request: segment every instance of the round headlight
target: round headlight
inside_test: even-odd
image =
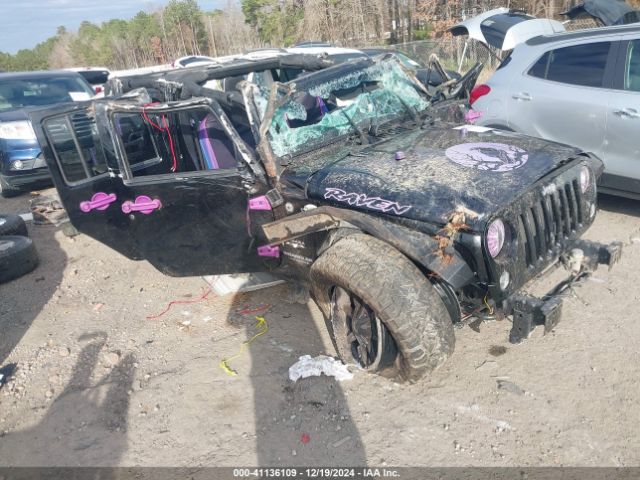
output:
[[[11,170],[22,170],[24,166],[23,162],[21,160],[18,160],[11,162],[10,167]]]
[[[496,258],[499,254],[504,246],[505,238],[505,226],[503,221],[499,219],[492,221],[487,230],[486,239],[486,243],[489,253],[492,258]]]
[[[581,168],[579,180],[580,180],[580,186],[582,193],[586,192],[590,184],[590,172],[588,167],[585,166]]]

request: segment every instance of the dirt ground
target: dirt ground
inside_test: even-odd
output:
[[[146,319],[163,311],[171,300],[196,300],[207,286],[201,278],[176,279],[163,276],[146,263],[134,263],[83,235],[68,239],[54,227],[29,225],[42,262],[33,273],[0,287],[0,366],[17,365],[14,376],[0,391],[0,466],[231,466],[247,465],[499,466],[640,466],[640,366],[638,317],[640,253],[640,203],[601,196],[602,211],[587,238],[603,241],[623,240],[626,245],[622,263],[610,272],[603,268],[565,299],[564,320],[546,337],[540,332],[518,347],[508,344],[509,321],[482,324],[479,332],[467,327],[456,331],[456,352],[444,367],[417,385],[403,385],[357,371],[353,380],[341,382],[326,377],[290,382],[287,369],[302,355],[335,354],[316,306],[287,303],[287,287],[281,286],[246,295],[209,298],[198,303],[176,305],[158,319]],[[264,314],[269,329],[229,364],[238,372],[231,377],[220,366],[220,360],[238,353],[241,343],[257,334],[255,315],[246,311],[272,305]],[[28,212],[28,196],[0,201],[0,212]],[[498,381],[507,380],[506,388],[498,388]]]

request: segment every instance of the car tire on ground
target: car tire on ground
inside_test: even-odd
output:
[[[12,236],[28,236],[27,228],[25,223],[23,219],[18,215],[14,215],[0,214],[0,237],[9,235]]]
[[[388,244],[371,236],[357,233],[345,237],[329,247],[311,267],[311,286],[314,297],[323,313],[335,347],[345,364],[356,364],[373,373],[395,376],[413,382],[440,366],[454,351],[455,339],[452,321],[443,302],[427,278],[410,260]]]
[[[38,256],[33,243],[31,239],[23,236],[5,236],[0,238],[0,283],[4,283],[24,275],[30,272],[36,268],[39,262]]]
[[[0,176],[0,196],[7,198],[14,197],[19,195],[23,192],[20,189],[10,185],[4,178],[1,174]]]

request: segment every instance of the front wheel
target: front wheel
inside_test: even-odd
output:
[[[392,367],[397,357],[397,348],[394,340],[387,328],[373,309],[355,294],[339,286],[335,286],[332,290],[331,297],[331,311],[329,320],[336,349],[343,360],[358,364],[361,368],[374,372],[381,371],[388,367]]]
[[[327,249],[311,267],[312,290],[314,298],[323,312],[336,350],[345,364],[355,364],[370,372],[387,374],[414,381],[440,366],[453,352],[455,341],[452,321],[443,302],[429,281],[415,265],[397,250],[381,240],[359,233],[343,238]]]

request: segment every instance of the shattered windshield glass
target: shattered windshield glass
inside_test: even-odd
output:
[[[304,91],[298,86],[289,96],[280,88],[277,99],[280,105],[275,111],[268,130],[268,138],[275,156],[295,155],[313,149],[345,135],[360,135],[390,121],[418,114],[429,106],[428,101],[418,92],[417,87],[395,59],[387,59],[334,77],[329,80],[313,82],[312,77],[307,77]],[[267,108],[267,92],[263,89],[259,89],[260,93],[253,98],[263,118]]]

